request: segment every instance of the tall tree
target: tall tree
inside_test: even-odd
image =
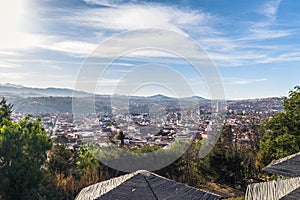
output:
[[[5,100],[2,100],[0,110],[2,119],[0,129],[0,199],[4,198],[7,199],[31,199],[38,198],[37,186],[42,181],[42,168],[46,160],[46,153],[50,148],[52,144],[51,139],[47,136],[46,132],[40,124],[40,120],[30,120],[30,116],[16,123],[9,118],[12,108],[10,104],[7,104]]]
[[[121,141],[121,144],[123,147],[124,143],[125,136],[123,132],[123,131],[121,131],[115,136],[116,138],[117,139]]]
[[[69,149],[68,150],[64,144],[57,144],[52,148],[50,158],[48,162],[47,163],[47,168],[51,174],[56,175],[56,174],[63,178],[66,177],[71,174],[76,170],[76,162],[74,154]]]
[[[9,119],[12,112],[13,105],[12,104],[8,104],[5,98],[4,99],[4,96],[0,102],[0,124],[2,124],[3,119]]]
[[[289,97],[284,99],[283,108],[284,106],[284,112],[278,113],[264,123],[261,128],[264,134],[260,142],[257,162],[257,166],[260,168],[265,166],[273,160],[282,158],[292,154],[300,151],[300,87],[296,86],[291,92],[290,90]]]
[[[199,166],[200,170],[207,179],[209,181],[211,181],[224,184],[228,184],[232,186],[239,184],[244,184],[244,167],[242,163],[241,154],[236,142],[234,142],[233,138],[232,127],[229,125],[224,125],[221,136],[220,136],[219,140],[212,151],[202,160]]]

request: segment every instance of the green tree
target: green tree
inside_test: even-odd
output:
[[[78,167],[82,170],[87,170],[88,168],[97,167],[99,164],[99,162],[94,156],[88,149],[89,148],[85,146],[81,146],[79,150],[78,149],[77,158],[77,163],[76,163]]]
[[[124,135],[123,131],[121,131],[116,135],[116,139],[120,140],[121,142],[122,147],[124,144],[125,135]]]
[[[0,102],[0,126],[5,118],[6,119],[8,120],[9,119],[12,112],[13,105],[12,104],[8,104],[5,98],[3,97],[1,101]]]
[[[224,184],[228,184],[232,186],[239,184],[244,184],[244,168],[241,156],[241,152],[236,142],[233,141],[233,137],[232,128],[230,125],[224,125],[221,136],[220,136],[219,140],[212,151],[205,158],[201,160],[201,164],[199,166],[201,173],[206,177],[207,181],[212,181],[218,183]]]
[[[185,153],[178,159],[170,165],[164,168],[157,171],[156,172],[156,173],[173,180],[187,184],[191,186],[197,187],[204,183],[205,181],[202,174],[199,170],[200,163],[199,152],[201,145],[201,141],[199,140],[195,140],[189,147]]]
[[[300,151],[300,87],[296,86],[291,92],[290,90],[289,97],[284,99],[283,107],[285,112],[276,113],[272,118],[268,120],[262,125],[261,129],[264,134],[260,142],[258,156],[257,161],[257,165],[260,169],[268,164],[273,160],[279,159]]]
[[[66,177],[72,173],[77,169],[73,168],[76,167],[76,162],[75,157],[71,151],[67,149],[65,145],[63,144],[56,144],[52,149],[49,161],[47,163],[47,168],[51,174],[55,175],[56,174],[57,174],[62,177]]]
[[[78,149],[71,151],[63,144],[59,144],[52,149],[50,158],[46,165],[47,173],[47,179],[43,182],[44,184],[40,187],[43,191],[43,196],[46,196],[46,199],[66,199],[74,199],[79,192],[85,187],[113,177],[117,175],[115,171],[107,167],[100,163],[88,149],[88,146],[82,146]],[[56,195],[52,195],[54,191]]]
[[[38,198],[38,191],[37,186],[41,183],[43,171],[42,170],[46,160],[46,152],[52,147],[51,139],[47,136],[46,132],[40,124],[40,120],[30,120],[30,116],[28,116],[24,119],[18,122],[13,122],[10,118],[9,119],[12,107],[3,99],[0,106],[1,116],[0,139],[0,198],[11,199],[31,199]]]

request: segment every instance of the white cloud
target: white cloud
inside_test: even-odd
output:
[[[168,31],[161,29],[141,29],[139,30],[124,32],[123,34],[113,37],[101,44],[99,48],[97,48],[89,57],[96,58],[104,58],[115,57],[119,58],[123,56],[122,58],[130,57],[133,58],[149,58],[151,63],[151,59],[164,58],[170,58],[197,59],[197,61],[205,61],[209,60],[209,58],[205,51],[202,51],[197,44],[192,41],[187,37],[177,32],[172,31]]]
[[[0,4],[0,10],[1,16],[0,20],[1,30],[0,34],[1,42],[1,46],[6,45],[8,44],[4,43],[8,38],[10,43],[11,41],[11,35],[15,35],[19,30],[21,25],[22,25],[22,19],[24,12],[22,3],[24,2],[20,0],[12,0],[10,1],[1,1]]]
[[[29,7],[25,4],[28,2],[21,0],[6,0],[4,1],[0,1],[0,14],[1,12],[0,23],[1,28],[0,35],[0,46],[1,54],[13,54],[13,50],[29,48],[33,47],[41,43],[43,39],[40,35],[29,33],[23,30],[23,29],[29,21],[26,17],[26,10],[28,13]]]
[[[5,56],[16,56],[20,55],[18,52],[10,50],[4,50],[0,50],[0,54],[1,58],[3,56],[7,57]],[[1,46],[0,48],[1,49]]]
[[[232,85],[240,85],[251,84],[253,83],[266,81],[269,79],[265,78],[255,79],[251,79],[235,78],[224,78],[223,81],[225,84]]]
[[[247,41],[256,40],[265,40],[279,38],[289,36],[295,33],[294,30],[288,29],[280,29],[276,28],[276,21],[279,8],[280,5],[282,0],[270,0],[265,4],[263,5],[261,11],[260,9],[260,13],[267,17],[266,18],[266,19],[261,20],[254,23],[249,27],[250,34],[243,38],[240,39],[243,40],[249,40]]]
[[[49,68],[57,70],[63,70],[63,67],[56,65],[50,65]]]
[[[79,41],[75,41],[68,40],[64,41],[45,44],[40,45],[40,47],[56,51],[59,51],[67,53],[72,55],[77,56],[83,57],[86,56],[94,50],[98,46],[96,45],[91,43]]]
[[[138,29],[143,28],[159,28],[173,30],[185,35],[192,34],[191,37],[197,38],[197,42],[206,50],[215,63],[219,66],[239,66],[256,63],[271,62],[276,62],[276,58],[268,57],[274,50],[274,45],[266,45],[255,50],[251,49],[250,43],[253,47],[254,42],[259,42],[266,40],[285,37],[294,34],[294,30],[278,30],[271,27],[273,22],[270,20],[258,22],[249,27],[248,31],[242,32],[238,37],[229,36],[214,28],[215,23],[221,23],[214,15],[197,10],[186,9],[152,3],[134,4],[136,1],[112,0],[82,0],[89,4],[109,6],[108,7],[83,9],[73,9],[65,10],[59,16],[63,22],[75,28],[92,28],[97,30],[97,34],[103,38],[104,35],[111,35],[118,32]],[[12,56],[18,52],[11,49],[41,48],[62,52],[74,57],[87,57],[99,44],[99,40],[93,42],[89,41],[77,40],[70,38],[66,35],[50,36],[27,33],[18,30],[19,24],[23,21],[20,16],[14,22],[12,28],[8,28],[10,34],[0,40],[0,55],[7,56]],[[164,57],[173,58],[177,56],[165,52],[153,50],[131,52],[130,57]],[[269,18],[276,17],[281,0],[269,1],[269,2],[263,6],[262,13]],[[162,45],[168,42],[175,48],[185,48],[185,44],[170,37],[169,41],[161,41]],[[149,41],[151,44],[151,37],[144,35],[134,35],[135,39],[134,42],[140,42]],[[106,47],[107,51],[102,56],[109,56],[113,53],[114,49]],[[15,9],[23,9],[20,0],[11,0],[20,6]],[[123,41],[121,41],[117,50],[121,50]],[[53,21],[58,20],[54,17]],[[129,39],[133,38],[124,38],[124,40]]]
[[[97,87],[100,88],[98,87],[107,86],[115,86],[121,83],[122,81],[118,79],[114,79],[102,78],[98,83]]]
[[[0,49],[4,49],[2,51],[3,54],[12,54],[13,51],[11,50],[16,50],[32,48],[38,46],[41,42],[42,44],[43,39],[41,35],[34,34],[21,32],[7,32],[7,35],[2,35],[4,34],[0,32]],[[7,52],[3,51],[5,50],[9,50]]]
[[[247,37],[243,39],[250,40],[261,40],[272,39],[285,37],[293,34],[295,32],[292,30],[275,30],[270,29],[267,27],[261,28],[263,27],[253,27],[249,29],[252,33],[253,34],[248,37]]]
[[[299,52],[285,53],[281,54],[277,56],[271,56],[261,61],[261,63],[266,63],[283,62],[291,62],[298,61],[299,63],[300,59],[300,52],[298,51]]]
[[[260,52],[255,53],[247,47],[247,42],[284,37],[293,33],[289,30],[272,30],[269,28],[264,28],[258,24],[250,27],[250,33],[241,35],[240,37],[235,39],[225,36],[221,33],[213,28],[214,23],[218,21],[213,15],[199,11],[181,9],[169,6],[165,6],[158,4],[126,4],[110,7],[97,8],[82,10],[69,10],[66,16],[62,16],[67,22],[79,27],[94,28],[101,32],[101,36],[104,33],[112,35],[112,32],[116,32],[132,30],[143,28],[159,28],[173,30],[188,36],[188,33],[197,34],[198,39],[197,42],[209,53],[216,64],[222,66],[226,65],[233,66],[239,66],[251,63],[255,63],[265,58],[267,53],[261,54]],[[68,41],[61,41],[46,45],[44,48],[64,52],[74,56],[86,57],[92,50],[96,48],[98,44],[76,41],[66,40]],[[135,35],[130,38],[124,38],[115,49],[108,47],[101,47],[107,50],[101,56],[109,56],[113,54],[115,50],[120,50],[124,44],[124,41],[128,39],[134,42],[142,42],[149,41],[151,44],[151,36],[143,35]],[[169,53],[166,53],[153,50],[136,51],[130,54],[131,57],[159,57],[177,57]],[[180,41],[171,38],[167,41],[161,40],[162,44],[169,42],[174,47],[179,48],[184,48],[184,44]],[[90,4],[97,4],[102,5],[108,1],[92,0],[85,1]],[[109,1],[108,4],[120,3],[120,1]]]
[[[133,4],[126,4],[116,7],[105,8],[91,9],[82,11],[78,11],[76,15],[72,14],[66,18],[76,23],[78,23],[82,26],[94,27],[103,30],[107,30],[120,31],[137,29],[142,28],[161,28],[166,29],[173,30],[184,33],[181,27],[189,26],[193,25],[193,26],[202,24],[212,17],[208,14],[197,11],[189,10],[182,10],[172,7],[159,5]]]
[[[237,66],[241,66],[245,65],[254,64],[268,57],[268,56],[269,55],[256,53],[252,51],[247,50],[249,51],[243,50],[243,51],[236,50],[229,52],[225,53],[215,52],[209,53],[210,58],[218,64],[218,66],[232,66],[230,67]]]
[[[23,78],[23,75],[19,73],[4,73],[0,72],[0,78],[2,82],[6,82],[9,83],[13,80],[18,80]]]
[[[97,5],[108,6],[114,6],[123,2],[125,1],[122,0],[83,0],[85,3],[93,5]],[[132,2],[134,2],[133,0]]]
[[[21,67],[21,64],[15,62],[1,61],[0,62],[0,68],[8,68],[8,69]]]
[[[180,51],[184,51],[186,54],[189,50],[189,56],[192,57],[195,55],[196,48],[195,43],[193,43],[184,35],[180,33],[176,32],[166,32],[162,29],[142,29],[136,31],[128,32],[124,32],[124,35],[121,37],[118,35],[108,39],[102,43],[98,44],[82,41],[67,40],[63,41],[61,38],[50,41],[48,43],[40,44],[39,47],[46,49],[62,52],[66,53],[72,56],[79,57],[85,57],[89,56],[95,58],[105,58],[115,56],[117,52],[124,53],[129,49],[134,50],[123,56],[128,57],[178,57],[178,56],[164,50],[174,50],[174,54]],[[131,64],[125,63],[120,63],[118,62],[113,65],[123,65],[132,66]],[[88,64],[98,64],[102,62],[100,59]],[[156,49],[146,49],[153,46],[153,45],[157,47]],[[160,49],[160,46],[166,49]],[[146,48],[139,48],[144,47]]]
[[[271,0],[268,2],[263,6],[262,13],[263,14],[269,18],[271,20],[275,20],[277,15],[278,10],[281,2],[281,0]]]

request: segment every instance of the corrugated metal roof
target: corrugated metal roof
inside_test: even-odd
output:
[[[206,192],[206,191],[191,187],[187,185],[170,180],[150,172],[146,171],[138,171],[133,173],[96,184],[83,189],[76,198],[76,200],[91,199],[104,200],[115,200],[117,199],[122,200],[126,200],[130,199],[134,200],[149,199],[155,199],[159,200],[162,199],[166,200],[168,199],[177,200],[187,199],[191,200],[195,199],[200,200],[216,200],[222,198],[218,195]]]
[[[300,189],[299,188],[295,190],[289,194],[279,200],[299,200],[300,198]]]
[[[263,169],[263,171],[274,174],[291,177],[299,177],[300,175],[300,151],[299,153],[286,157],[282,159],[277,160],[273,162]]]

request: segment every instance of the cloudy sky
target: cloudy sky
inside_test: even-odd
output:
[[[0,2],[0,84],[10,83],[33,87],[52,87],[75,88],[77,78],[85,63],[94,51],[106,41],[125,32],[146,28],[155,28],[168,30],[187,38],[194,42],[201,49],[201,53],[207,55],[217,69],[224,85],[225,94],[227,99],[239,99],[278,96],[286,96],[289,90],[300,83],[300,11],[300,1],[288,0],[254,0],[250,1],[232,0],[184,0],[178,1],[98,0],[4,0]],[[97,93],[112,93],[118,84],[130,77],[131,84],[135,83],[144,84],[137,77],[146,77],[146,73],[157,78],[152,80],[152,85],[136,86],[129,94],[142,95],[149,95],[159,93],[169,94],[167,87],[162,87],[154,80],[167,80],[173,83],[178,90],[186,91],[178,77],[181,76],[192,88],[195,94],[209,98],[211,93],[205,84],[205,77],[196,76],[190,64],[168,52],[148,50],[143,49],[118,57],[102,77],[101,86],[97,86]],[[128,41],[151,41],[151,37],[139,32],[121,39]],[[174,37],[166,40],[170,48],[186,50],[185,44]],[[104,51],[102,47],[102,53],[92,65],[96,66],[110,56],[111,48]],[[166,72],[166,69],[178,72],[174,74]],[[95,92],[95,88],[85,90]]]

